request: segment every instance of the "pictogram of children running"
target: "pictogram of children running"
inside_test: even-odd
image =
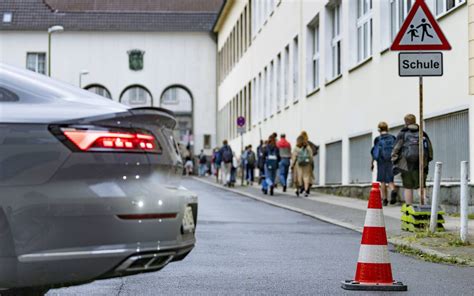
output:
[[[419,35],[417,35],[418,31],[415,27],[414,25],[410,25],[410,29],[411,28],[407,33],[408,34],[410,34],[411,40],[413,42],[414,37],[419,37]]]
[[[425,35],[431,38],[433,38],[433,37],[428,31],[429,28],[432,29],[432,27],[428,22],[427,24],[426,19],[423,18],[421,21],[422,23],[415,28],[415,26],[414,25],[410,25],[410,30],[407,31],[407,35],[410,35],[412,43],[415,37],[417,38],[421,37],[417,34],[419,33],[418,30],[420,28],[422,29],[422,33],[421,40],[423,42],[425,38]]]
[[[417,28],[422,28],[422,35],[421,40],[423,43],[425,36],[425,34],[431,38],[433,38],[433,36],[428,32],[428,28],[432,29],[432,26],[428,23],[426,23],[426,19],[423,18],[422,21],[422,23],[415,28],[419,29]]]

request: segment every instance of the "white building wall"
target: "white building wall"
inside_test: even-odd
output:
[[[213,147],[216,143],[216,42],[211,33],[101,32],[68,32],[67,27],[65,32],[52,34],[52,77],[72,84],[77,86],[79,82],[79,74],[81,70],[86,69],[91,73],[82,77],[82,87],[92,84],[99,84],[105,86],[110,92],[114,100],[119,100],[121,94],[128,86],[136,84],[143,86],[149,90],[153,98],[154,106],[159,106],[162,93],[169,85],[181,85],[190,90],[194,100],[194,126],[195,152],[199,152],[203,145],[204,134],[210,134]],[[0,62],[26,68],[26,52],[47,52],[47,33],[41,32],[0,31]],[[130,71],[127,50],[139,49],[145,51],[144,60],[144,69],[140,71]]]
[[[325,177],[325,154],[325,144],[339,140],[343,141],[343,171],[342,176],[343,184],[349,184],[349,138],[372,131],[375,135],[378,122],[385,121],[391,126],[402,125],[404,114],[411,113],[418,114],[418,78],[398,78],[398,53],[389,51],[388,1],[373,1],[373,37],[372,56],[358,66],[354,54],[357,42],[353,35],[355,31],[355,16],[353,12],[355,0],[342,0],[342,76],[333,82],[327,80],[330,67],[329,24],[327,4],[331,1],[289,1],[282,0],[252,42],[251,46],[218,88],[219,109],[233,98],[235,94],[260,73],[292,40],[298,33],[300,46],[299,65],[300,85],[300,96],[297,103],[291,103],[279,113],[257,123],[252,130],[244,135],[245,144],[257,145],[261,134],[264,139],[273,132],[284,132],[293,144],[302,130],[307,130],[311,140],[320,145],[320,182],[324,185]],[[440,78],[425,78],[424,90],[425,102],[425,118],[431,117],[468,108],[473,119],[472,98],[469,94],[468,83],[468,48],[467,5],[461,5],[439,18],[440,25],[454,49],[444,53],[444,76]],[[306,26],[319,12],[321,46],[320,50],[321,88],[307,97],[306,79],[307,39]],[[224,42],[236,19],[230,16],[239,14],[247,1],[236,1],[218,34],[219,45]],[[470,159],[474,157],[474,135],[473,120],[470,120]],[[230,139],[235,149],[240,150],[240,138]],[[434,2],[426,1],[432,8]]]

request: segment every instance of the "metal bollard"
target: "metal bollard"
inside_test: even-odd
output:
[[[439,195],[441,179],[442,169],[442,162],[436,162],[435,166],[434,179],[433,190],[432,194],[431,209],[430,226],[429,228],[430,232],[434,233],[435,232],[437,227],[439,199]]]
[[[460,237],[462,242],[466,243],[468,239],[468,200],[469,194],[468,189],[469,191],[468,184],[468,161],[461,161],[461,182],[460,186],[461,186],[460,190],[461,194],[460,201]]]

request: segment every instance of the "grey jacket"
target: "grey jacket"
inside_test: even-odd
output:
[[[419,131],[419,126],[416,124],[412,124],[405,127],[400,131],[398,135],[393,149],[391,158],[393,165],[394,174],[397,174],[401,172],[407,171],[418,170],[418,164],[409,163],[406,159],[403,154],[403,149],[405,134],[408,131],[416,132]],[[428,144],[428,153],[424,155],[424,167],[427,172],[429,162],[433,159],[433,151],[431,142],[427,134],[424,131],[424,138]]]

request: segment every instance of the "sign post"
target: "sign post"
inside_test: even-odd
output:
[[[450,45],[440,28],[436,20],[429,9],[424,0],[416,0],[394,41],[391,47],[391,51],[418,51],[414,53],[401,52],[399,55],[399,77],[419,77],[419,173],[420,195],[420,204],[424,206],[425,198],[424,170],[425,166],[424,159],[424,124],[423,109],[424,105],[423,90],[423,76],[443,76],[443,57],[441,52],[422,52],[420,51],[452,50]]]
[[[241,165],[241,184],[243,187],[244,183],[244,176],[245,166],[242,157],[244,153],[244,149],[243,136],[246,130],[245,124],[246,122],[245,117],[241,116],[240,115],[237,119],[237,125],[239,134],[240,132],[241,140],[241,155],[240,159],[241,161],[240,167]]]

